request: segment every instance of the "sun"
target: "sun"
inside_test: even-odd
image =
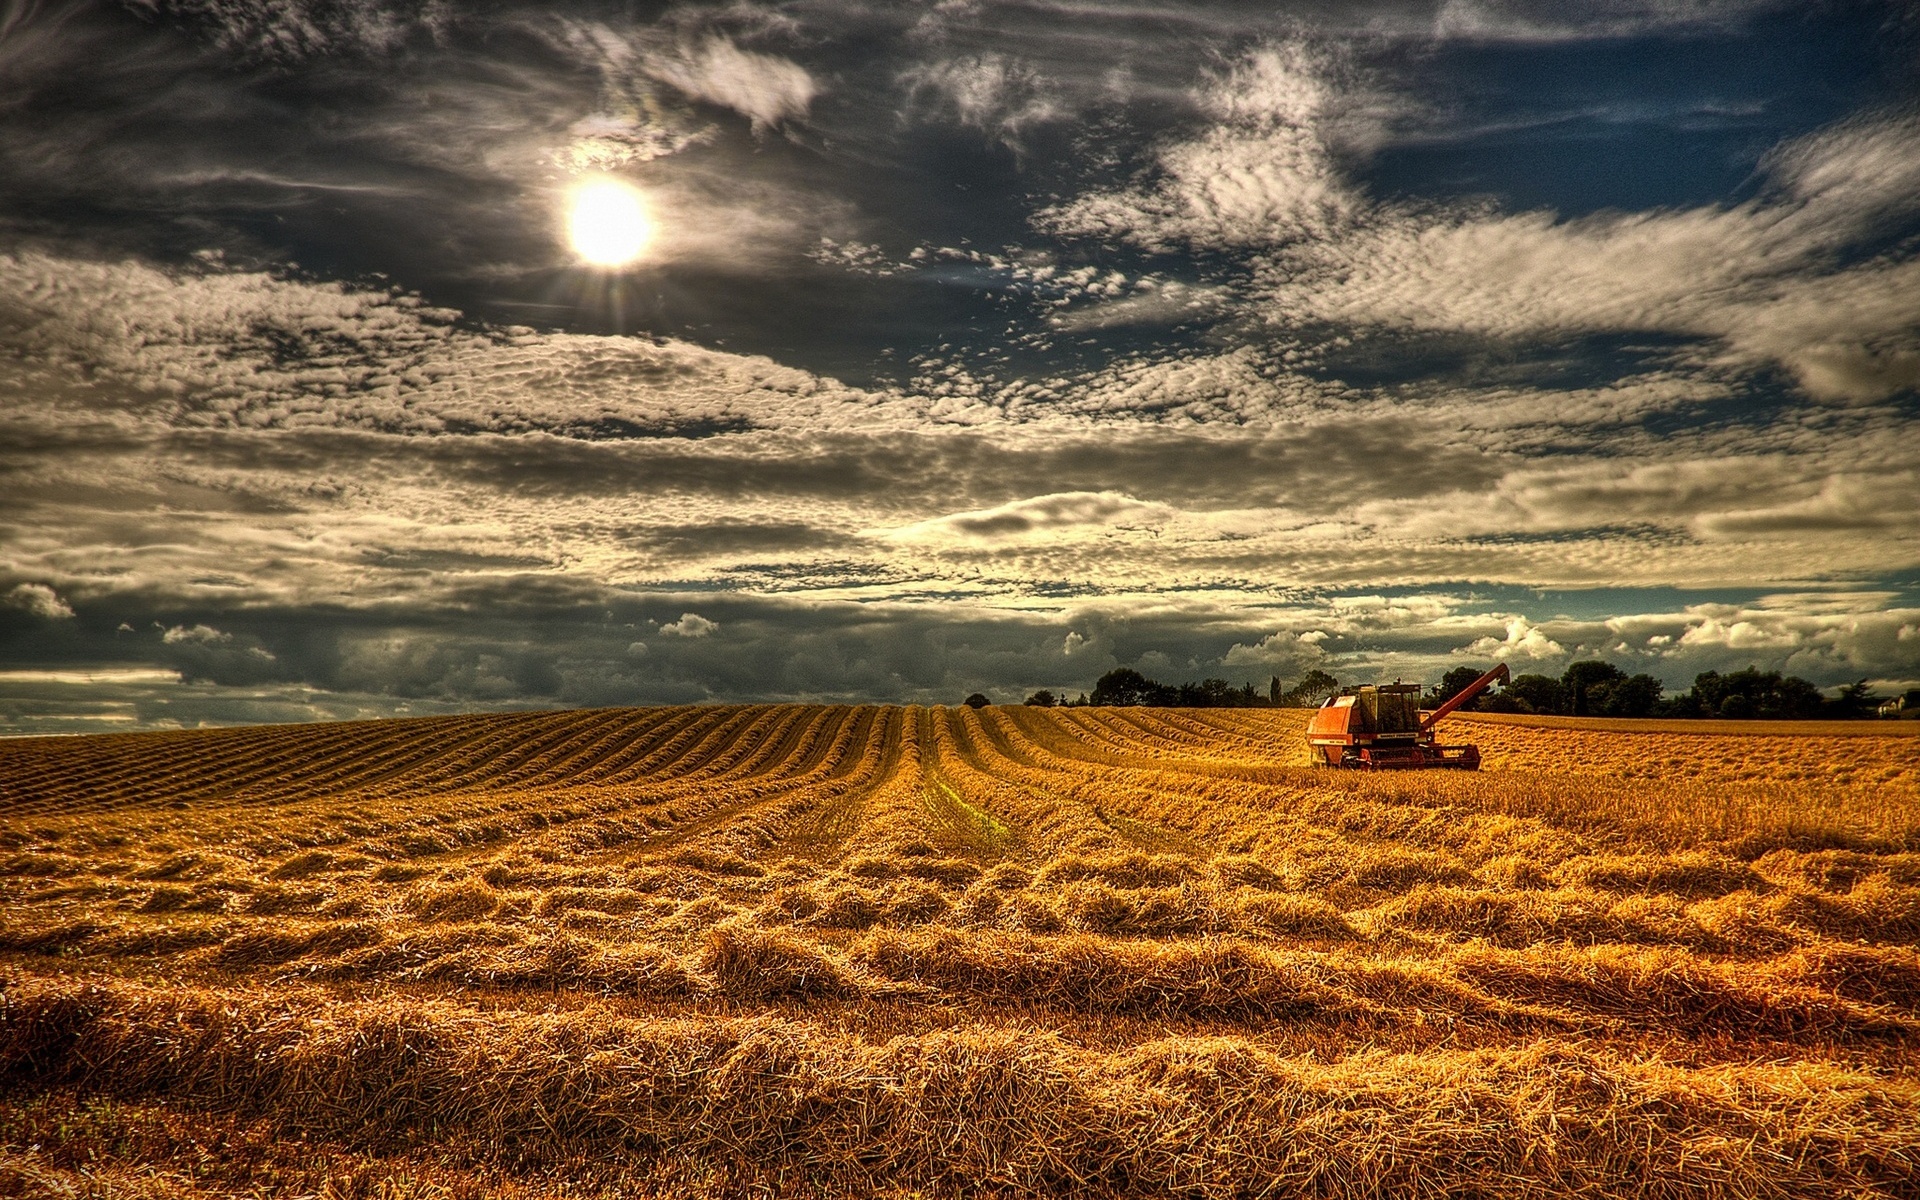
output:
[[[586,263],[602,268],[615,269],[628,266],[643,255],[652,239],[655,228],[638,189],[608,177],[582,182],[571,191],[567,220],[568,237],[573,250]]]

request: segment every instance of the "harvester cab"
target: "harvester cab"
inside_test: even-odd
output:
[[[1437,722],[1470,701],[1495,682],[1510,678],[1506,664],[1497,665],[1431,712],[1420,710],[1421,687],[1410,683],[1349,688],[1325,701],[1310,720],[1306,737],[1315,762],[1331,766],[1365,769],[1449,768],[1475,770],[1481,764],[1477,746],[1437,744],[1433,729]]]

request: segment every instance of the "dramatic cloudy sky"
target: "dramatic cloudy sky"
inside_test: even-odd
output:
[[[1920,685],[1920,5],[1752,0],[1399,0],[1336,4],[798,0],[795,4],[466,3],[461,0],[14,0],[0,20],[0,730],[77,730],[519,706],[803,698],[933,701],[1083,687],[1123,663],[1163,678],[1433,677],[1464,662],[1554,673],[1596,655],[1684,688],[1699,670],[1763,665],[1833,684]],[[638,189],[656,237],[626,270],[583,265],[565,234],[574,189],[610,177]]]

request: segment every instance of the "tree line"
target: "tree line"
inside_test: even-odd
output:
[[[1314,670],[1291,688],[1284,689],[1276,676],[1264,692],[1248,681],[1237,686],[1227,680],[1216,678],[1172,684],[1161,683],[1132,668],[1121,667],[1107,672],[1097,680],[1091,694],[1083,692],[1073,700],[1043,688],[1029,696],[1024,704],[1041,707],[1114,706],[1215,707],[1229,708],[1314,706],[1327,696],[1339,693],[1342,684],[1326,672]],[[991,702],[978,692],[964,702],[977,708]]]
[[[1559,678],[1537,674],[1516,675],[1500,692],[1482,695],[1466,707],[1476,711],[1575,716],[1746,719],[1855,719],[1875,716],[1879,700],[1863,680],[1838,688],[1836,696],[1825,696],[1817,685],[1801,677],[1751,667],[1725,675],[1712,670],[1697,675],[1690,690],[1667,695],[1660,680],[1648,674],[1630,675],[1612,664],[1597,659],[1572,663]],[[1471,667],[1450,671],[1433,694],[1443,701],[1466,687],[1480,673]]]
[[[1025,701],[1025,705],[1043,707],[1118,706],[1213,707],[1267,707],[1275,702],[1249,682],[1237,687],[1227,681],[1215,678],[1172,685],[1159,683],[1130,668],[1117,668],[1100,677],[1091,694],[1083,692],[1074,700],[1045,689],[1034,692]],[[983,695],[974,694],[965,703],[977,707],[990,702]]]
[[[1713,670],[1697,675],[1689,691],[1668,695],[1659,679],[1647,674],[1629,674],[1609,662],[1587,660],[1573,663],[1558,677],[1536,674],[1517,674],[1501,690],[1485,692],[1466,706],[1469,711],[1578,716],[1746,719],[1846,719],[1874,717],[1879,700],[1863,680],[1839,688],[1835,696],[1825,696],[1816,684],[1799,677],[1753,667],[1723,675]],[[1044,689],[1031,694],[1024,703],[1035,706],[1315,707],[1344,689],[1340,680],[1321,669],[1310,670],[1287,687],[1275,676],[1263,692],[1250,681],[1237,686],[1218,677],[1176,684],[1162,683],[1126,666],[1102,674],[1092,691],[1071,699]],[[1456,696],[1483,673],[1480,667],[1453,668],[1423,698],[1430,708]],[[977,708],[991,702],[977,692],[964,702]]]

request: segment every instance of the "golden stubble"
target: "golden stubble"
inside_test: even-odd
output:
[[[0,1181],[24,1188],[220,1194],[263,1188],[332,1195],[1437,1195],[1665,1195],[1897,1196],[1920,1187],[1920,739],[1836,730],[1450,721],[1445,735],[1482,746],[1486,770],[1368,775],[1307,767],[1298,711],[740,706],[519,714],[0,743]]]

